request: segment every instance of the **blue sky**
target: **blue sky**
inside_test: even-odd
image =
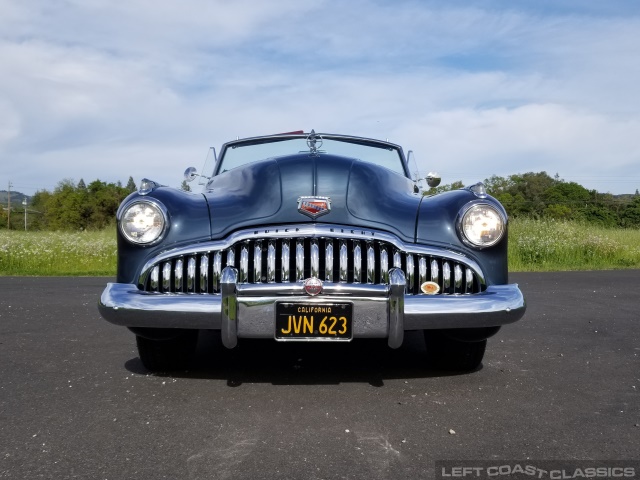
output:
[[[32,195],[37,189],[53,189],[60,179],[117,181],[147,177],[178,187],[186,166],[202,167],[208,148],[235,138],[303,129],[387,139],[414,151],[421,171],[439,171],[445,184],[460,180],[469,185],[490,176],[542,171],[605,193],[634,193],[640,186],[640,2],[611,0],[461,1],[270,1],[58,0],[0,0],[0,190],[11,180],[14,189]]]

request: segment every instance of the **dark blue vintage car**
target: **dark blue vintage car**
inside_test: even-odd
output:
[[[189,181],[198,178],[203,187],[202,193],[187,192],[143,180],[140,189],[125,199],[118,212],[118,256],[117,283],[108,283],[98,306],[103,317],[114,324],[126,326],[136,335],[139,356],[150,371],[169,371],[187,367],[201,329],[220,331],[223,345],[232,349],[241,338],[262,338],[285,342],[347,342],[355,338],[386,338],[391,349],[401,346],[405,331],[424,330],[428,358],[438,369],[475,370],[482,361],[487,341],[503,325],[518,321],[526,311],[523,296],[516,284],[508,284],[507,253],[507,216],[501,204],[486,193],[482,184],[426,197],[419,191],[402,148],[386,141],[332,134],[317,134],[311,131],[242,139],[224,144],[210,172],[199,175],[190,167],[184,174]],[[439,182],[437,175],[429,176],[431,186]]]

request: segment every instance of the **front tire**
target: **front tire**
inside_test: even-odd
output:
[[[176,335],[168,338],[149,338],[144,336],[136,335],[136,340],[139,356],[145,368],[152,372],[164,372],[179,371],[187,369],[195,352],[198,338],[198,330],[186,330],[176,332]]]
[[[430,365],[441,370],[452,371],[472,371],[478,369],[482,362],[486,348],[487,340],[465,341],[454,339],[444,333],[445,332],[434,330],[426,330],[424,333],[427,352],[427,358]]]

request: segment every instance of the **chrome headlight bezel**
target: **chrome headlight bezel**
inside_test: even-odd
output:
[[[127,241],[135,245],[146,246],[157,244],[164,238],[169,227],[168,214],[166,207],[156,199],[150,198],[137,198],[124,205],[119,209],[117,218],[118,222],[118,227],[121,234]],[[150,208],[154,214],[154,218],[158,223],[155,227],[149,238],[142,237],[138,237],[133,233],[138,233],[133,228],[126,228],[131,225],[126,219],[131,210],[143,206]]]
[[[480,202],[473,202],[464,206],[459,212],[456,225],[459,236],[464,243],[469,246],[476,249],[483,249],[492,247],[496,245],[504,238],[507,228],[507,218],[503,211],[497,206],[490,203]],[[496,233],[485,240],[482,239],[482,233],[475,233],[469,223],[471,215],[482,215],[482,210],[486,210],[490,213],[486,217],[487,223],[494,223],[496,228],[491,231]]]

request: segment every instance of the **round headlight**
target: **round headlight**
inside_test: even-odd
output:
[[[492,206],[485,204],[476,204],[467,209],[463,215],[460,226],[462,234],[466,240],[475,246],[482,247],[489,247],[494,245],[499,242],[503,235],[505,230],[505,223],[503,218],[497,209]]]
[[[133,203],[125,208],[121,216],[120,223],[120,228],[122,233],[126,239],[133,243],[140,244],[149,244],[159,239],[165,229],[166,221],[165,215],[158,205],[147,201],[143,201]]]

